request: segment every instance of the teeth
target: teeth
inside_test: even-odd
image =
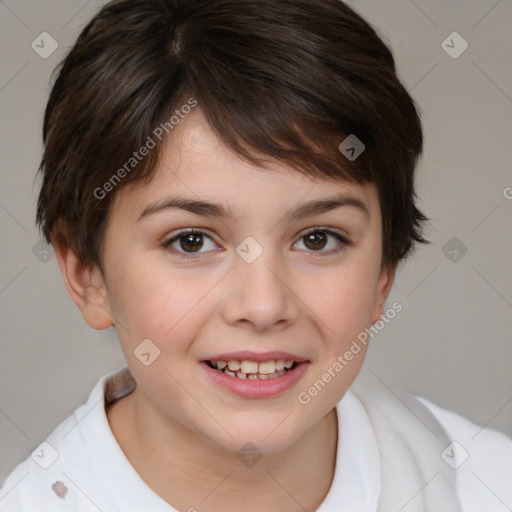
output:
[[[234,371],[239,371],[241,366],[240,361],[233,360],[230,360],[227,365],[228,365],[229,370]]]
[[[241,362],[241,371],[245,373],[246,374],[253,374],[258,373],[258,362],[254,361],[245,360]]]
[[[259,373],[264,374],[271,374],[275,372],[276,370],[276,362],[274,361],[265,361],[267,362],[263,362],[259,363]]]
[[[285,374],[294,364],[294,360],[276,360],[260,362],[248,360],[239,361],[237,360],[232,360],[228,361],[210,361],[212,365],[227,375],[233,377],[252,380],[264,380],[277,378]]]

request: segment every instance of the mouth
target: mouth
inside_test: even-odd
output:
[[[284,375],[288,372],[294,370],[299,363],[293,360],[284,360],[272,360],[259,362],[251,360],[244,360],[214,361],[208,360],[204,362],[211,368],[228,376],[240,379],[257,380],[270,380],[278,378]]]
[[[305,373],[310,365],[310,361],[288,353],[281,353],[277,352],[264,354],[256,354],[252,352],[242,353],[241,352],[216,356],[212,359],[207,359],[200,361],[200,366],[211,383],[240,397],[252,399],[275,397],[294,387]]]

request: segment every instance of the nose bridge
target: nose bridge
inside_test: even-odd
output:
[[[275,324],[283,324],[293,322],[297,315],[297,309],[294,303],[293,295],[286,284],[286,269],[281,256],[271,245],[269,241],[260,243],[252,237],[248,237],[238,245],[234,259],[231,280],[231,285],[224,306],[225,320],[231,324],[242,323],[247,324],[258,330],[270,329]]]

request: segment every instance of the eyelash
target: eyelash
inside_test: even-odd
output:
[[[320,251],[308,250],[312,253],[311,255],[315,257],[329,256],[343,251],[346,247],[351,245],[351,243],[347,238],[340,234],[329,229],[317,227],[304,232],[298,240],[299,241],[311,234],[319,232],[332,236],[341,242],[336,248],[326,251],[318,250]],[[201,258],[210,251],[199,253],[189,253],[180,251],[170,247],[175,242],[184,236],[190,234],[196,234],[205,236],[213,240],[206,232],[191,228],[180,231],[173,237],[162,244],[162,247],[166,249],[171,249],[181,257],[189,260]]]

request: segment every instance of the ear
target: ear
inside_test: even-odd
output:
[[[114,325],[113,318],[109,311],[107,293],[103,274],[97,265],[91,268],[84,264],[78,257],[72,246],[66,230],[62,223],[51,235],[51,240],[55,250],[56,256],[65,285],[72,299],[81,311],[84,318],[88,325],[97,330],[102,330]]]
[[[384,304],[388,296],[393,284],[395,275],[396,267],[391,265],[382,265],[377,284],[376,299],[373,313],[371,319],[372,325],[380,319],[384,312]]]

